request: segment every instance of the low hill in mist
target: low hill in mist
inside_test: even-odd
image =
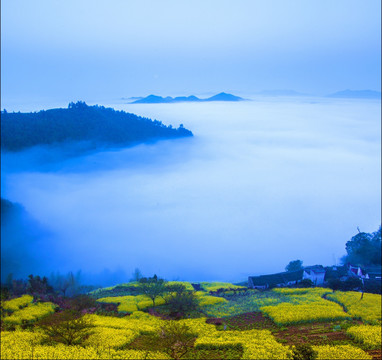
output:
[[[187,97],[183,96],[174,98],[169,96],[165,97],[154,95],[150,95],[144,98],[139,99],[133,102],[133,104],[146,103],[166,103],[189,102],[199,102],[222,101],[241,101],[246,100],[240,97],[222,92],[218,94],[211,97],[205,99],[201,99],[197,97],[192,95]]]
[[[193,135],[191,131],[186,129],[181,125],[177,130],[171,126],[166,126],[159,121],[145,118],[129,113],[99,106],[89,106],[82,102],[70,103],[67,109],[59,108],[30,113],[8,113],[4,110],[1,114],[1,149],[8,151],[17,151],[40,145],[50,145],[64,143],[85,142],[91,148],[110,146],[122,147],[144,142],[154,141],[159,139],[184,137]]]

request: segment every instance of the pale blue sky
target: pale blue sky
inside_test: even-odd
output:
[[[381,90],[381,1],[323,0],[260,1],[252,0],[228,1],[216,0],[173,1],[69,0],[64,1],[46,0],[2,0],[1,5],[1,72],[2,108],[9,101],[39,99],[108,99],[126,96],[141,96],[153,93],[164,95],[198,94],[228,91],[239,94],[248,94],[267,89],[293,89],[297,91],[321,95],[345,89],[364,89]]]

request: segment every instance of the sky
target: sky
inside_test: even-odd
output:
[[[234,1],[216,0],[172,1],[148,0],[130,1],[65,0],[2,0],[1,5],[1,92],[2,108],[26,101],[71,101],[76,100],[99,101],[132,96],[145,96],[153,93],[161,95],[202,95],[224,91],[242,95],[275,89],[292,89],[299,92],[322,95],[346,89],[358,90],[367,89],[379,91],[381,86],[381,1],[327,0],[277,0],[267,1],[245,0]]]

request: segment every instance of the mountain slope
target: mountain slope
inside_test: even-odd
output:
[[[60,143],[88,142],[90,147],[105,146],[126,146],[138,143],[167,138],[174,138],[192,136],[192,132],[181,126],[177,129],[164,125],[159,121],[141,117],[133,114],[98,106],[88,106],[83,102],[71,103],[67,109],[52,109],[35,113],[11,113],[1,112],[1,150],[16,151],[39,145],[48,145]]]
[[[230,94],[223,92],[216,95],[204,100],[205,101],[240,101],[244,100],[243,98]]]

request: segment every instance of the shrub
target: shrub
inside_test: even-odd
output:
[[[380,294],[381,294],[381,282],[377,280],[371,279],[365,279],[364,282],[364,291],[369,293]]]
[[[160,340],[163,345],[165,352],[172,358],[177,360],[183,357],[193,346],[196,336],[190,332],[190,328],[185,324],[174,321],[168,321],[161,329],[159,335]]]
[[[198,298],[193,291],[187,291],[184,285],[177,285],[176,286],[172,286],[172,290],[175,290],[175,292],[171,294],[167,302],[171,310],[171,314],[179,313],[184,316],[186,314],[191,312],[198,311],[200,307]]]
[[[362,281],[358,278],[350,277],[344,281],[342,285],[342,289],[341,290],[345,291],[349,291],[361,289],[363,288]]]
[[[363,285],[361,280],[357,278],[352,277],[348,277],[345,281],[342,281],[338,279],[331,279],[328,281],[328,285],[332,290],[337,291],[335,290],[348,291],[362,289]]]
[[[295,360],[312,360],[317,359],[318,353],[308,344],[298,344],[293,347],[292,359]]]
[[[71,302],[71,307],[73,310],[81,312],[92,308],[97,308],[97,301],[93,298],[87,295],[79,295],[71,299],[70,304]]]
[[[328,280],[328,287],[334,291],[341,289],[342,285],[342,280],[333,278]]]
[[[297,287],[302,288],[310,288],[314,286],[314,282],[313,284],[312,280],[308,279],[303,279],[298,285]]]
[[[6,287],[5,286],[1,286],[0,295],[0,301],[4,301],[8,300],[10,296],[9,289]]]

